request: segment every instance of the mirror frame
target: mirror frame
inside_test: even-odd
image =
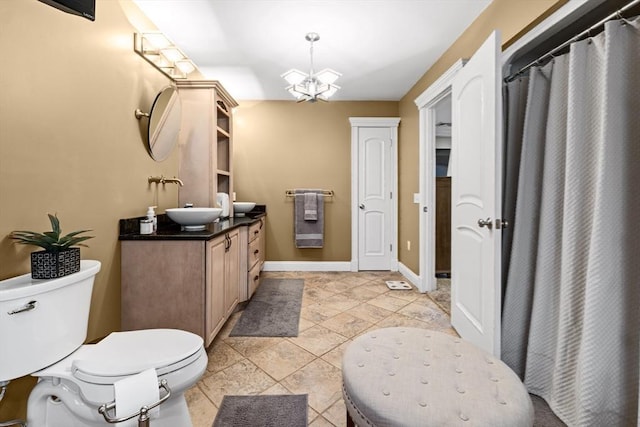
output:
[[[156,97],[152,105],[149,115],[147,131],[147,149],[151,157],[158,162],[162,161],[169,157],[177,144],[180,131],[182,110],[179,95],[176,87],[172,86],[168,86],[161,90]]]

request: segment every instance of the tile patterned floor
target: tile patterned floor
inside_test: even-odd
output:
[[[433,294],[422,294],[414,290],[389,290],[384,282],[388,280],[404,280],[400,273],[380,272],[265,272],[263,277],[304,279],[305,283],[298,337],[280,338],[228,337],[229,333],[242,313],[233,313],[208,350],[209,360],[207,370],[200,381],[186,393],[187,400],[194,427],[211,427],[224,394],[308,394],[310,427],[341,427],[346,425],[345,410],[341,390],[341,360],[343,351],[353,338],[372,329],[395,326],[409,326],[427,328],[457,335],[450,325],[447,284]]]

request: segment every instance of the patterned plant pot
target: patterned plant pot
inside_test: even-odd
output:
[[[80,248],[70,248],[63,251],[57,252],[40,251],[31,253],[31,275],[33,279],[52,279],[61,277],[80,271]]]

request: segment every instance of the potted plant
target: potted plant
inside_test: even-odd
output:
[[[60,223],[56,215],[47,214],[51,223],[52,231],[40,233],[31,231],[13,231],[9,237],[17,243],[42,247],[44,250],[31,253],[31,274],[33,279],[51,279],[65,276],[80,271],[80,246],[88,247],[82,242],[95,236],[79,236],[81,234],[92,230],[85,230],[75,231],[63,236],[61,235],[61,231]]]

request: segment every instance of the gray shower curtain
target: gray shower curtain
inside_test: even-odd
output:
[[[522,147],[519,160],[507,160],[505,175],[517,164],[518,172],[512,232],[513,236],[503,305],[502,358],[524,381],[529,391],[544,398],[559,417],[570,426],[636,426],[638,419],[640,349],[640,122],[640,18],[631,20],[609,21],[600,35],[572,44],[569,53],[556,58],[544,67],[531,69],[528,84],[509,84],[510,99],[523,99],[518,89],[527,90],[524,122],[515,114],[508,118],[507,143],[518,151],[513,139],[521,134]],[[505,193],[505,215],[513,204]]]

